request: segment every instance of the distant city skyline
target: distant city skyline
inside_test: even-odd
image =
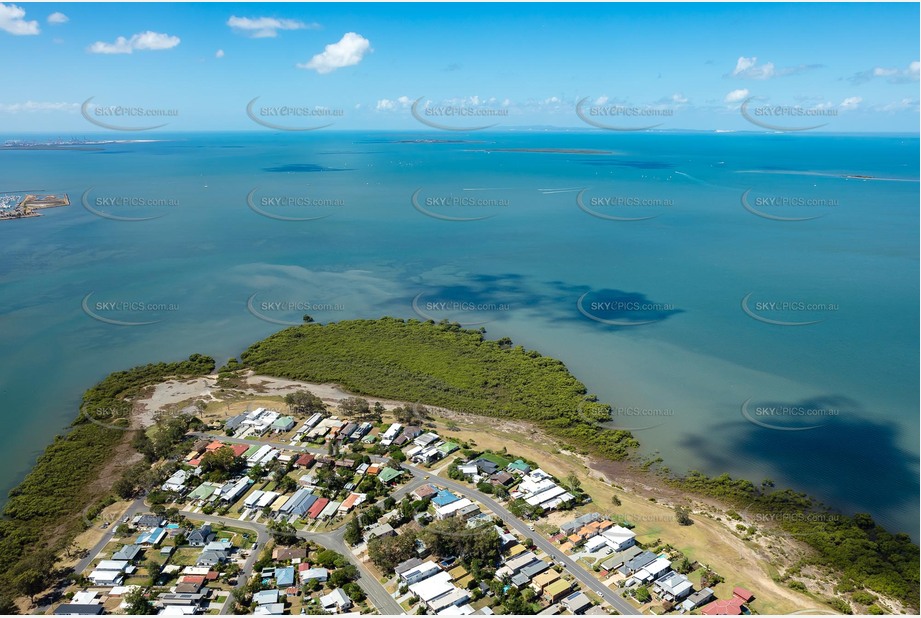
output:
[[[918,4],[363,4],[124,4],[0,3],[0,51],[6,88],[0,96],[0,129],[3,133],[120,134],[116,129],[156,129],[128,132],[136,138],[159,131],[261,131],[323,128],[334,130],[454,130],[547,127],[580,130],[804,131],[917,133],[919,129]]]

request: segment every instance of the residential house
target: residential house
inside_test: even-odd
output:
[[[653,583],[653,590],[661,599],[675,603],[679,602],[689,595],[693,590],[691,582],[683,575],[673,571],[669,571]]]
[[[166,538],[167,534],[166,530],[158,527],[144,532],[137,537],[135,544],[145,547],[150,547],[158,545]]]
[[[428,498],[432,498],[439,493],[437,489],[431,485],[423,485],[412,492],[412,495],[416,498],[421,500]]]
[[[729,599],[717,599],[707,604],[700,608],[700,613],[703,615],[740,615],[743,613],[742,608],[744,603],[742,599],[736,596],[734,596]]]
[[[657,556],[651,552],[647,551],[643,551],[632,558],[626,560],[620,570],[624,575],[631,575],[642,568],[656,560]]]
[[[324,583],[328,580],[329,571],[325,568],[317,567],[311,568],[307,563],[303,563],[298,566],[299,578],[302,584],[315,580]]]
[[[284,567],[276,568],[275,573],[276,585],[280,588],[286,588],[295,584],[295,567]]]
[[[494,485],[499,485],[507,487],[514,483],[515,479],[512,475],[507,472],[498,472],[490,477],[490,483]]]
[[[404,573],[424,563],[420,558],[410,558],[398,564],[394,569],[395,574],[399,577]]]
[[[544,589],[543,596],[549,603],[557,603],[570,594],[572,586],[571,583],[562,579],[551,584]]]
[[[205,523],[201,527],[190,532],[185,540],[187,544],[194,547],[203,547],[212,541],[213,541],[216,536],[209,523]]]
[[[475,506],[471,500],[467,498],[462,498],[451,502],[443,506],[437,507],[435,510],[436,519],[444,519],[457,513],[461,510],[471,506]],[[475,512],[479,512],[479,508],[477,507]]]
[[[287,432],[293,429],[296,423],[294,419],[290,416],[279,416],[271,425],[272,433],[280,433]]]
[[[571,534],[585,525],[598,520],[602,518],[601,514],[596,512],[597,513],[590,513],[583,515],[561,525],[560,529],[567,535]]]
[[[507,471],[521,475],[529,474],[531,470],[530,466],[520,459],[519,459],[514,462],[510,463],[506,468]]]
[[[430,560],[425,562],[417,559],[411,559],[397,566],[405,565],[407,562],[418,561],[419,564],[406,569],[402,573],[398,573],[399,578],[405,583],[410,585],[426,579],[436,574],[442,570],[435,562]]]
[[[655,560],[634,573],[632,576],[641,582],[646,583],[656,580],[664,574],[670,569],[671,564],[669,559],[665,557],[660,557]]]
[[[130,544],[124,546],[112,554],[112,560],[119,561],[135,561],[143,551],[143,549],[140,545],[134,544]]]
[[[299,559],[303,559],[307,557],[307,549],[300,547],[274,547],[272,555],[273,560],[280,561],[289,561]]]
[[[102,615],[104,608],[104,606],[100,604],[87,604],[65,603],[60,605],[53,611],[53,615]]]
[[[339,613],[352,607],[352,601],[341,588],[337,588],[328,594],[319,598],[319,602],[325,611]]]
[[[489,476],[495,474],[499,471],[499,466],[495,463],[487,459],[481,457],[469,462],[469,465],[474,465],[481,474],[485,476]]]
[[[257,592],[253,594],[253,602],[257,605],[273,604],[278,602],[280,592],[276,589],[270,589]]]
[[[426,448],[432,445],[439,440],[439,436],[436,433],[430,432],[424,433],[415,435],[417,436],[412,436],[414,444],[421,447]],[[417,427],[416,430],[421,432]],[[403,435],[407,435],[405,431]]]
[[[315,460],[315,456],[310,453],[305,453],[300,455],[297,459],[294,464],[296,468],[310,468],[314,464]]]
[[[352,492],[339,506],[338,511],[341,513],[347,513],[351,511],[351,509],[365,501],[366,497],[366,494]]]
[[[385,467],[381,469],[378,477],[383,484],[387,485],[391,484],[398,478],[403,475],[403,471],[394,469],[389,467]]]
[[[601,533],[601,535],[614,552],[619,552],[635,545],[635,533],[628,529],[619,525],[614,525]]]
[[[544,589],[550,585],[561,579],[561,575],[554,570],[549,569],[531,578],[531,586],[538,595],[543,594]]]
[[[180,492],[183,490],[188,479],[189,473],[183,469],[179,469],[168,479],[161,486],[164,491],[175,492]]]
[[[396,532],[390,524],[386,523],[376,525],[365,532],[365,538],[369,541],[379,537],[390,536],[396,536]]]
[[[569,610],[573,615],[581,614],[592,606],[591,600],[585,593],[578,591],[566,597],[560,602],[562,606]]]
[[[160,516],[152,514],[143,514],[135,517],[133,521],[134,526],[138,529],[150,529],[162,527],[166,524],[166,520]]]
[[[686,612],[689,612],[705,604],[714,598],[714,591],[708,587],[695,592],[694,592],[681,602],[680,608]]]

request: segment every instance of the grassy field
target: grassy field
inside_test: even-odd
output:
[[[574,471],[582,481],[582,486],[593,499],[592,503],[566,513],[557,513],[542,521],[550,529],[580,514],[595,511],[628,519],[635,524],[638,541],[650,542],[660,539],[685,553],[690,559],[702,561],[727,579],[718,590],[720,598],[730,596],[732,586],[742,586],[753,591],[758,597],[752,607],[760,612],[783,614],[806,608],[828,608],[810,597],[796,592],[774,582],[770,576],[776,571],[757,555],[755,546],[742,541],[721,523],[697,516],[692,526],[678,526],[672,508],[658,502],[650,502],[647,496],[616,490],[590,470],[581,459],[561,452],[558,445],[551,439],[513,423],[497,424],[494,420],[465,416],[462,421],[453,415],[450,420],[459,425],[458,431],[447,431],[448,419],[438,419],[437,429],[442,435],[476,444],[477,448],[499,451],[505,448],[511,453],[525,453],[540,464],[541,468],[560,479]],[[611,498],[616,494],[622,506],[614,506]]]

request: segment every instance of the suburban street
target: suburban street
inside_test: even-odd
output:
[[[603,599],[623,615],[639,615],[639,611],[616,593],[603,584],[583,567],[573,560],[540,534],[530,529],[528,525],[491,497],[466,484],[441,476],[425,481],[426,477],[435,476],[433,472],[403,463],[402,466],[414,476],[414,480],[393,494],[396,499],[426,482],[437,480],[438,484],[480,502],[489,509],[507,525],[522,535],[532,539],[535,545],[560,564],[580,582]],[[323,449],[259,440],[259,444],[268,444],[276,448],[319,454],[327,454]],[[206,433],[195,433],[196,436],[230,443],[253,444],[253,440],[238,439]],[[382,462],[388,459],[371,456],[372,460]],[[346,555],[353,558],[350,550]],[[381,608],[382,613],[392,613],[385,611]],[[395,600],[386,595],[395,604]]]
[[[371,573],[352,553],[343,540],[344,527],[329,533],[313,533],[299,530],[296,536],[309,540],[343,555],[358,568],[361,575],[357,582],[369,599],[382,614],[402,614],[403,610]],[[242,521],[234,518],[197,513],[190,511],[179,511],[186,517],[257,531],[259,548],[249,556],[239,577],[237,588],[245,585],[262,550],[270,537],[265,524],[248,521]],[[221,611],[222,614],[228,614],[232,597],[229,597]]]

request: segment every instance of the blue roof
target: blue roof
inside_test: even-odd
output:
[[[460,498],[448,490],[440,490],[437,495],[433,497],[432,502],[436,505],[440,507],[455,502]]]
[[[159,527],[148,531],[141,534],[137,537],[136,544],[154,543],[158,541],[165,534],[165,530]]]
[[[279,587],[285,587],[294,585],[295,573],[294,567],[282,567],[280,568],[276,568],[276,582]]]

